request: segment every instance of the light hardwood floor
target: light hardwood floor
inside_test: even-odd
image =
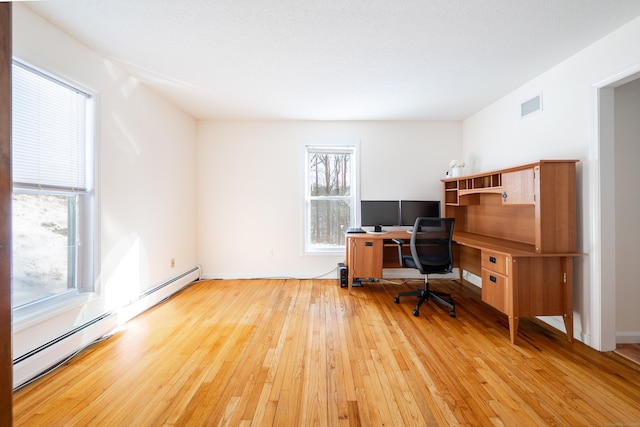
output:
[[[205,281],[196,283],[160,305],[129,322],[121,332],[87,350],[61,368],[14,393],[14,422],[16,426],[90,425],[95,426],[187,426],[216,425],[294,426],[383,425],[411,426],[462,425],[485,426],[595,426],[640,424],[640,368],[614,353],[600,353],[580,343],[568,343],[565,336],[535,321],[521,320],[517,345],[510,344],[506,317],[481,302],[477,290],[449,281],[432,281],[432,287],[453,292],[459,317],[450,319],[447,310],[430,301],[423,306],[418,319],[411,314],[416,298],[403,298],[399,305],[392,302],[395,292],[420,286],[373,283],[354,289],[351,297],[332,280],[250,280],[242,281]]]
[[[633,344],[617,344],[617,348],[616,348],[615,352],[640,365],[640,344],[635,343]]]

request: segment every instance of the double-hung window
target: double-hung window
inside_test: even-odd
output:
[[[61,295],[92,289],[93,265],[92,211],[93,189],[92,96],[68,83],[53,77],[18,61],[14,61],[12,71],[13,76],[12,111],[12,172],[13,182],[12,225],[13,257],[12,274],[12,306],[16,308]]]
[[[351,224],[355,224],[356,200],[356,146],[306,146],[306,195],[305,246],[307,252],[328,252],[343,251],[345,242],[344,233]]]

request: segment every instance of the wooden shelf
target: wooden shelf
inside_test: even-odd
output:
[[[502,189],[501,185],[496,187],[486,187],[476,188],[465,190],[458,190],[458,195],[461,196],[473,194],[490,193],[495,193],[502,194]]]

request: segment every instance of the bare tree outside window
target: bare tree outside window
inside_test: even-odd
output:
[[[323,250],[339,249],[344,247],[344,233],[353,221],[354,215],[354,190],[353,167],[355,151],[353,147],[307,147],[307,247],[312,249]]]

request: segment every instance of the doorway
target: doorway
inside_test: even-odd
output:
[[[640,253],[640,230],[637,226],[636,209],[640,208],[640,193],[636,187],[640,177],[640,170],[635,163],[640,156],[640,77],[639,67],[623,75],[617,76],[597,86],[598,96],[598,142],[594,153],[598,161],[595,177],[598,182],[593,186],[596,199],[594,216],[596,249],[592,260],[593,284],[592,305],[594,315],[599,313],[600,325],[598,349],[604,351],[616,350],[635,359],[640,352],[640,313],[635,305],[640,298],[640,289],[635,278],[634,266]]]

